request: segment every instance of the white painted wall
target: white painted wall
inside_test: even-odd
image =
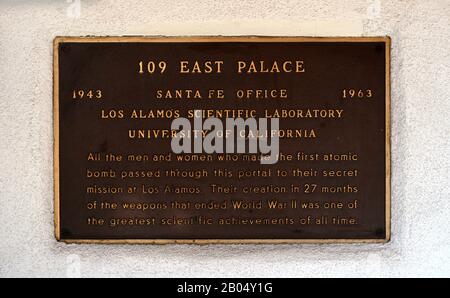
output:
[[[99,0],[0,0],[0,276],[84,276],[213,277],[228,276],[255,277],[288,276],[296,277],[363,276],[450,276],[450,0],[322,0],[318,1],[256,0],[187,1]],[[392,75],[393,239],[387,245],[275,245],[191,246],[187,245],[155,246],[134,246],[68,245],[56,242],[53,237],[52,173],[52,40],[56,35],[132,35],[316,35],[359,36],[388,35],[392,37]],[[81,2],[80,15],[72,3]]]

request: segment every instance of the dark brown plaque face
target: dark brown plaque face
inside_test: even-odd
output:
[[[54,48],[55,205],[56,238],[67,242],[188,243],[284,243],[307,242],[384,242],[390,239],[389,74],[390,40],[386,38],[158,38],[133,37],[111,38],[70,38],[56,38]],[[184,151],[180,153],[176,143],[180,136],[179,121],[193,126],[183,128],[197,138],[183,138]],[[254,136],[250,126],[242,130],[226,124],[238,118],[259,125]],[[245,137],[244,152],[237,153],[239,134]],[[276,158],[270,164],[263,163],[268,154]],[[251,152],[251,140],[255,140],[258,149]],[[221,122],[208,128],[206,123],[217,120]],[[207,141],[217,149],[211,153]],[[275,122],[279,120],[279,129],[273,129]],[[267,131],[261,122],[268,121]]]

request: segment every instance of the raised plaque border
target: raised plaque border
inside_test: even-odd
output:
[[[83,37],[79,36],[61,37],[57,36],[53,42],[53,108],[54,158],[53,164],[54,172],[54,217],[55,237],[57,241],[61,241],[69,244],[73,243],[82,244],[197,244],[201,245],[214,244],[320,244],[329,243],[333,244],[358,243],[388,243],[391,238],[391,161],[390,120],[391,92],[390,80],[391,40],[390,36],[374,37],[319,37],[241,36],[181,36],[177,37],[149,36],[109,36],[97,37],[89,36]],[[386,168],[385,178],[386,192],[385,196],[386,234],[385,239],[62,239],[60,231],[60,201],[59,168],[59,53],[59,45],[66,42],[77,43],[114,43],[143,42],[147,43],[170,42],[174,43],[185,42],[283,42],[325,42],[381,42],[385,44],[386,61],[385,82],[385,120],[385,150],[386,154],[385,158]]]

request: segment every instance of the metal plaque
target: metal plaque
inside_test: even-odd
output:
[[[57,37],[54,42],[54,163],[56,238],[61,241],[81,243],[260,243],[387,242],[390,238],[390,40],[386,37],[328,38],[279,37],[188,37],[184,38],[142,37]]]

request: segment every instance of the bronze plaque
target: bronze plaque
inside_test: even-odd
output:
[[[178,38],[126,37],[59,37],[54,42],[54,163],[56,239],[67,242],[90,243],[273,243],[346,242],[387,242],[390,238],[390,77],[390,39],[386,37],[342,38],[252,37],[200,37]],[[240,120],[260,125],[253,131],[250,125],[242,131],[227,124]],[[178,122],[192,124],[183,128],[185,138],[180,142],[181,126],[173,127]],[[244,151],[239,151],[238,136],[244,138]],[[184,146],[182,151],[175,150],[177,141]],[[249,151],[255,143],[261,151]],[[208,149],[207,137],[216,151]],[[270,154],[275,160],[263,162]],[[209,127],[208,121],[220,121]]]

